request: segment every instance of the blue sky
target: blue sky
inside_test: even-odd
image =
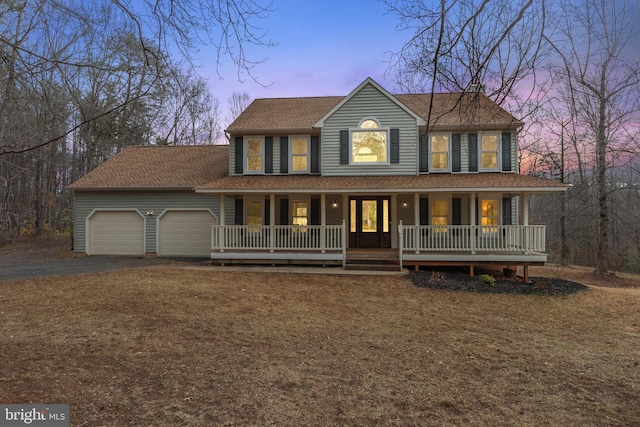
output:
[[[249,79],[244,83],[238,82],[236,71],[227,58],[221,69],[223,81],[216,75],[214,62],[202,61],[203,67],[199,72],[203,77],[207,78],[212,91],[224,109],[233,91],[247,92],[252,98],[338,95],[346,95],[367,77],[371,77],[393,93],[396,89],[392,73],[387,73],[391,51],[398,51],[411,35],[396,31],[397,18],[386,12],[385,5],[375,0],[330,0],[326,1],[288,0],[276,0],[269,17],[255,22],[269,32],[267,36],[278,45],[268,48],[249,47],[249,53],[255,59],[267,58],[265,62],[256,66],[253,72],[263,84],[273,83],[268,87],[263,87]],[[200,53],[205,57],[207,47]]]

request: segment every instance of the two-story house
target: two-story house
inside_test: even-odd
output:
[[[370,259],[392,256],[401,265],[528,265],[545,263],[545,226],[528,224],[528,195],[566,190],[568,186],[518,173],[518,130],[523,124],[478,91],[461,93],[393,95],[369,78],[346,96],[257,99],[228,127],[230,146],[130,147],[71,185],[76,197],[74,229],[75,249],[79,253],[172,256],[206,256],[222,262],[341,264],[358,256]]]

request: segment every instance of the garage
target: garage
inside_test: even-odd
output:
[[[144,256],[144,218],[136,211],[96,211],[88,218],[89,248],[87,252],[90,255],[111,255],[134,256]]]
[[[158,256],[198,256],[208,257],[211,252],[211,226],[217,224],[217,218],[208,210],[193,210],[189,211],[177,210],[172,210],[166,212],[159,217],[158,232]]]

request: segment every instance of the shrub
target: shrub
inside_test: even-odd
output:
[[[491,288],[495,287],[495,279],[493,276],[485,274],[481,275],[480,274],[480,278],[482,282],[482,284],[486,287],[491,287]]]

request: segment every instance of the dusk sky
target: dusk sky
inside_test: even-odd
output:
[[[209,47],[202,49],[203,68],[198,71],[207,79],[213,93],[219,100],[224,111],[233,91],[247,92],[252,98],[341,95],[346,95],[365,79],[371,77],[392,93],[397,90],[391,73],[386,73],[391,51],[397,51],[411,36],[407,33],[400,33],[395,29],[398,21],[395,16],[387,13],[385,5],[375,0],[335,0],[321,1],[279,0],[274,2],[274,10],[268,18],[256,22],[269,32],[267,36],[277,45],[270,48],[248,48],[253,59],[267,58],[265,62],[256,66],[253,72],[263,84],[274,83],[268,87],[263,87],[248,78],[244,83],[238,82],[236,71],[227,58],[221,72],[223,81],[215,73],[215,59],[206,62],[205,52]]]

